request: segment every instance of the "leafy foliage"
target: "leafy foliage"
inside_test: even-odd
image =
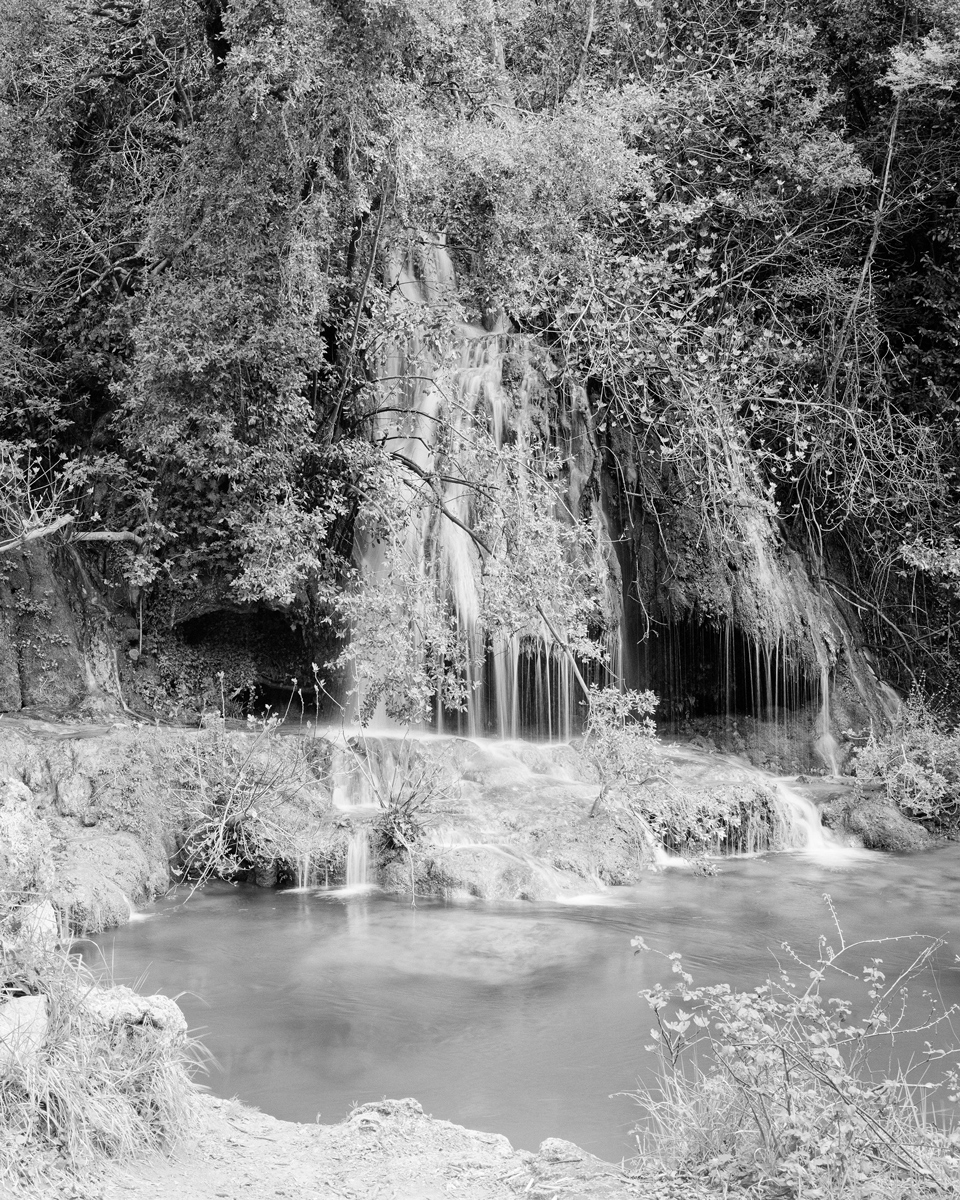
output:
[[[938,1007],[930,995],[921,1008],[908,1006],[907,984],[929,975],[940,941],[915,935],[906,939],[910,966],[889,982],[875,953],[884,941],[846,942],[838,925],[839,949],[821,937],[815,961],[807,963],[786,944],[782,951],[807,978],[797,984],[786,970],[751,992],[734,992],[728,985],[696,986],[678,954],[668,955],[678,983],[672,988],[655,987],[642,993],[656,1018],[650,1050],[658,1056],[658,1080],[636,1096],[646,1115],[638,1131],[641,1143],[671,1164],[726,1185],[754,1185],[773,1195],[779,1189],[825,1197],[916,1197],[952,1187],[960,1170],[953,1137],[931,1118],[931,1091],[955,1088],[950,1071],[941,1085],[910,1076],[948,1054],[928,1047],[910,1073],[892,1077],[880,1067],[879,1050],[907,1032],[929,1033],[948,1023],[953,1010]],[[830,994],[832,983],[842,979],[863,993],[855,1006]],[[641,937],[632,943],[639,952],[648,949]]]
[[[855,764],[856,776],[866,784],[879,784],[888,799],[910,819],[921,823],[938,832],[954,833],[960,823],[960,731],[949,725],[916,686],[902,704],[890,729],[881,734],[872,731],[867,743],[858,750]]]
[[[957,220],[957,14],[941,0],[912,0],[895,20],[885,5],[703,2],[538,4],[515,0],[480,7],[456,0],[315,6],[305,0],[3,1],[0,70],[0,436],[86,473],[93,485],[77,498],[79,528],[129,533],[138,540],[110,545],[110,570],[158,606],[226,584],[238,602],[287,608],[353,637],[350,667],[369,704],[409,717],[436,703],[461,706],[491,639],[544,636],[578,654],[595,654],[605,617],[602,492],[617,533],[671,569],[646,571],[654,620],[704,599],[705,616],[738,616],[749,633],[787,636],[787,615],[751,603],[743,576],[769,572],[786,541],[836,581],[841,602],[858,604],[894,669],[906,673],[917,654],[942,663],[956,596],[917,599],[916,578],[951,582],[957,471]],[[445,545],[474,576],[482,611],[468,612],[437,566],[426,570],[403,540],[413,524],[429,552]],[[497,379],[498,400],[473,392],[480,344],[501,359],[540,357],[521,385]],[[353,536],[383,546],[382,572],[357,577]],[[517,402],[506,425],[495,410],[505,394]],[[529,404],[532,372],[544,395]]]

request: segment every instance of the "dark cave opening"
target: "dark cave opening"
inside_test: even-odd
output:
[[[719,625],[684,618],[668,624],[637,643],[632,670],[628,669],[631,686],[652,689],[660,699],[656,719],[675,728],[691,719],[748,717],[774,721],[789,713],[796,712],[819,699],[819,681],[801,655],[798,647],[781,639],[764,644],[748,636],[730,620]]]
[[[187,686],[193,685],[206,704],[227,709],[227,715],[276,716],[290,718],[326,716],[334,704],[324,692],[325,680],[321,671],[319,679],[311,664],[329,659],[329,650],[306,636],[303,628],[283,612],[259,607],[246,609],[214,609],[177,624],[173,638],[167,643],[166,654]],[[223,672],[222,691],[218,673]]]

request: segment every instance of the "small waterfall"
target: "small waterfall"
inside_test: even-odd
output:
[[[310,887],[315,877],[315,869],[312,857],[309,851],[305,851],[298,858],[296,865],[296,885],[298,889],[305,889]]]
[[[782,780],[776,780],[773,785],[780,807],[785,826],[783,836],[785,849],[825,850],[837,844],[823,827],[817,808],[810,800],[801,795]]]
[[[364,828],[353,830],[347,847],[345,881],[347,889],[358,889],[367,887],[371,885],[370,848],[368,831]]]
[[[815,751],[832,775],[839,775],[837,752],[839,747],[831,726],[829,668],[824,664],[821,668],[820,687],[820,710],[817,721],[817,734],[814,744]]]

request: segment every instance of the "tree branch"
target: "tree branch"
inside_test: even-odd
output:
[[[74,520],[73,514],[66,514],[57,518],[49,524],[32,529],[16,537],[0,543],[0,553],[4,553],[18,549],[31,542],[49,536],[63,528]]]

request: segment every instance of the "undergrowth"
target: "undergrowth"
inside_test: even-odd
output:
[[[203,1062],[202,1048],[183,1032],[145,1022],[138,1025],[106,1021],[94,1001],[98,991],[96,978],[78,957],[53,949],[36,946],[14,953],[0,949],[0,1006],[19,996],[45,996],[46,1019],[39,1047],[5,1042],[0,1063],[0,1195],[37,1195],[59,1175],[94,1170],[105,1159],[133,1158],[174,1145],[195,1122],[197,1090],[192,1078]]]
[[[775,798],[762,788],[748,785],[705,788],[675,785],[663,770],[653,717],[658,701],[653,692],[590,687],[589,710],[583,740],[583,752],[598,772],[602,787],[592,813],[604,809],[612,814],[628,835],[634,837],[648,859],[655,859],[658,846],[690,859],[703,870],[711,870],[703,856],[721,851],[750,852],[779,847],[785,828]]]
[[[905,1070],[881,1069],[882,1050],[890,1060],[894,1042],[908,1033],[918,1038],[949,1027],[954,1008],[946,1009],[926,990],[921,1011],[908,997],[907,984],[930,977],[934,959],[943,942],[920,935],[846,943],[831,902],[825,897],[836,926],[838,949],[821,936],[815,959],[809,963],[784,943],[783,954],[805,976],[799,983],[784,969],[752,992],[736,992],[727,985],[696,987],[679,954],[668,955],[678,982],[671,989],[659,985],[641,993],[656,1016],[649,1050],[657,1056],[655,1079],[635,1095],[645,1114],[637,1131],[640,1148],[672,1168],[708,1178],[718,1188],[754,1186],[757,1196],[841,1200],[873,1197],[894,1200],[954,1192],[960,1181],[958,1134],[935,1117],[938,1095],[957,1102],[958,1079],[955,1069],[947,1069],[940,1083],[925,1079],[929,1065],[951,1053],[925,1042],[924,1053]],[[888,982],[876,950],[895,941],[909,949],[909,965]],[[840,979],[859,993],[855,1005],[826,993]],[[637,951],[649,950],[641,937],[632,942]]]
[[[866,784],[879,784],[887,799],[907,817],[936,832],[955,836],[960,828],[960,729],[948,723],[946,716],[935,708],[918,687],[914,687],[902,704],[889,730],[879,735],[873,732],[857,753],[855,769],[858,780]]]
[[[295,876],[298,864],[333,853],[329,835],[323,836],[318,818],[324,803],[309,789],[308,749],[302,737],[281,738],[278,733],[279,718],[250,722],[250,732],[230,731],[223,716],[206,718],[204,728],[185,746],[174,771],[178,781],[174,801],[179,810],[177,819],[183,831],[180,849],[172,868],[175,875],[199,887],[213,877],[230,880],[256,872],[274,878],[278,871]]]

